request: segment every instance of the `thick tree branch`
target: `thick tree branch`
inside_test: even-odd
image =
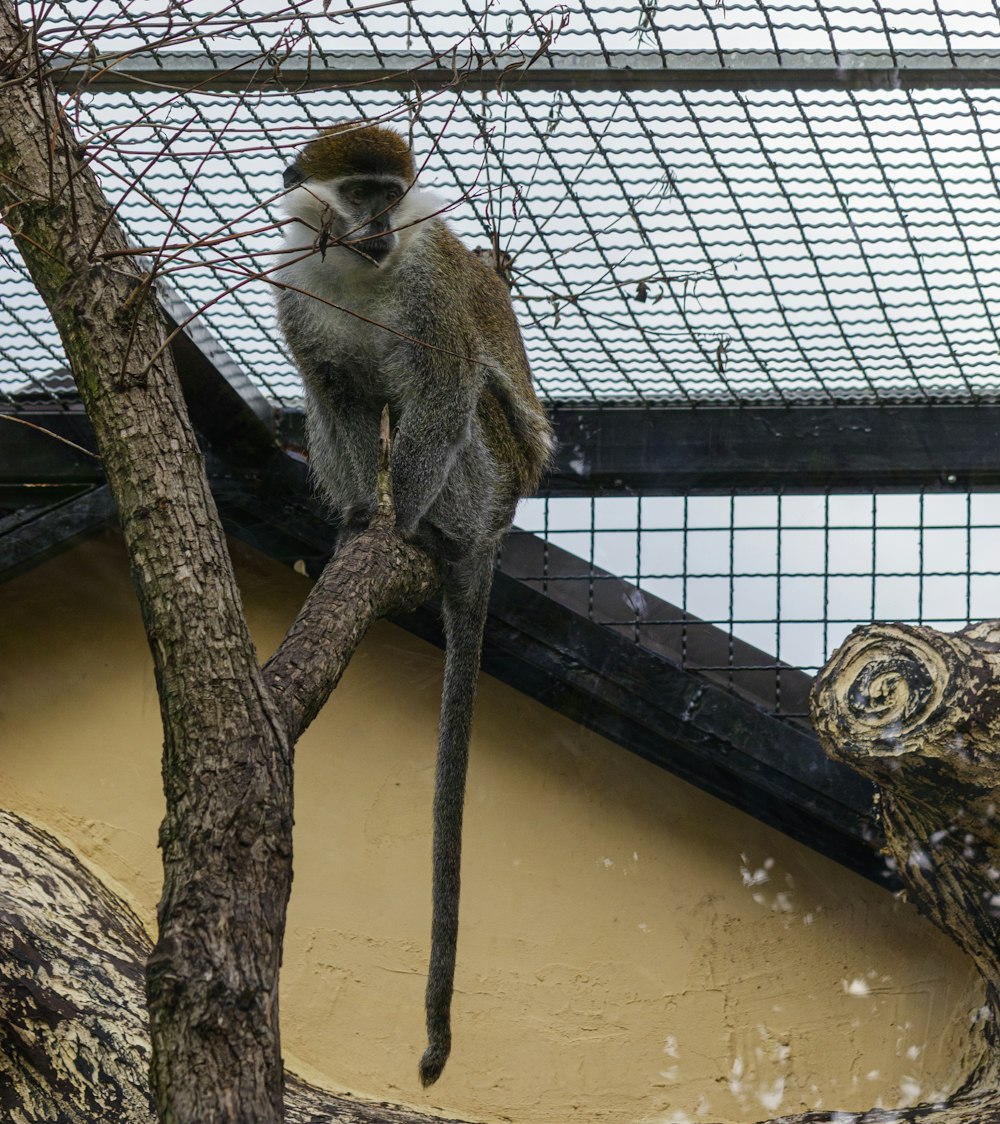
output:
[[[813,722],[827,752],[873,780],[878,789],[887,847],[915,905],[969,953],[985,982],[986,1005],[975,1031],[979,1058],[959,1093],[948,1104],[924,1106],[896,1114],[882,1112],[834,1117],[823,1114],[792,1118],[801,1124],[812,1121],[932,1121],[936,1124],[985,1124],[1000,1120],[1000,756],[1000,622],[984,622],[952,635],[917,626],[875,624],[855,630],[818,676],[812,698]]]
[[[29,1124],[93,1124],[97,1121],[154,1124],[155,1115],[146,1077],[150,1051],[142,967],[152,945],[137,918],[72,855],[49,835],[9,812],[0,811],[0,1102],[5,1118]],[[397,1106],[369,1104],[333,1095],[289,1076],[286,1097],[286,1124],[457,1124],[420,1115]]]
[[[416,607],[430,597],[440,578],[427,555],[396,533],[390,466],[389,407],[382,412],[377,510],[369,528],[339,551],[320,576],[284,641],[264,667],[264,675],[293,743],[314,718],[331,693],[368,628],[380,617]]]
[[[149,283],[126,253],[125,238],[33,57],[31,37],[19,23],[12,0],[0,0],[0,207],[37,287],[53,316],[94,430],[125,537],[157,676],[165,735],[163,776],[168,809],[161,835],[165,872],[159,939],[147,971],[153,1038],[153,1082],[161,1117],[177,1124],[208,1124],[234,1120],[274,1124],[281,1119],[282,1085],[278,1031],[277,978],[291,870],[291,767],[289,743],[263,683],[242,610],[226,545],[166,342],[163,321],[155,301],[146,300]]]
[[[341,677],[359,643],[373,622],[384,616],[416,607],[432,595],[439,578],[427,555],[402,539],[392,525],[376,520],[370,528],[351,542],[325,567],[283,643],[265,665],[263,674],[293,743],[315,717]]]

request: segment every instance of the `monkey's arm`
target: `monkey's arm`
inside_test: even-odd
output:
[[[482,370],[472,363],[433,363],[418,348],[411,352],[410,369],[419,375],[411,381],[415,392],[406,395],[398,420],[398,427],[393,446],[393,485],[397,516],[397,525],[404,534],[412,533],[441,491],[462,448],[472,437],[472,425],[483,384]]]

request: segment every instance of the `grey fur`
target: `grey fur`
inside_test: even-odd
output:
[[[506,288],[488,265],[465,249],[435,213],[438,201],[401,180],[385,175],[340,177],[336,166],[303,180],[295,164],[285,209],[296,218],[285,241],[286,264],[279,274],[278,320],[304,379],[310,464],[318,486],[341,523],[340,544],[364,528],[374,507],[380,412],[387,402],[394,428],[392,476],[398,528],[431,554],[443,575],[443,611],[447,646],[434,805],[432,948],[426,1000],[428,1045],[419,1067],[425,1086],[439,1077],[451,1048],[450,1013],[457,941],[461,835],[470,730],[487,605],[498,544],[511,522],[518,499],[534,490],[551,449],[551,431],[533,390],[523,346]]]

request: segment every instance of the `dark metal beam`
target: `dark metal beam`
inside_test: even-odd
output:
[[[818,492],[957,491],[1000,488],[1000,406],[821,407],[716,409],[557,406],[550,411],[557,437],[557,451],[544,488],[549,495]],[[0,487],[24,484],[94,484],[104,480],[99,462],[59,439],[93,450],[93,437],[85,415],[79,410],[56,411],[35,408],[3,411],[31,425],[0,420]],[[283,410],[278,433],[260,421],[205,360],[185,361],[187,388],[201,431],[210,430],[210,445],[225,449],[228,460],[251,466],[278,453],[281,441],[299,447],[303,439],[301,411]]]
[[[156,290],[172,336],[171,348],[192,421],[196,429],[211,443],[225,447],[230,456],[252,460],[275,450],[276,412],[274,405],[263,396],[232,356],[198,320],[194,311],[173,290],[161,283]]]
[[[507,85],[518,90],[684,90],[717,89],[747,90],[812,89],[894,90],[937,88],[994,87],[1000,85],[1000,51],[956,48],[952,50],[748,51],[547,51],[529,66],[531,51],[508,51],[491,56],[467,51],[436,57],[421,51],[301,51],[266,59],[256,52],[214,52],[211,58],[192,52],[170,51],[89,57],[56,56],[50,62],[55,79],[65,88],[79,86],[112,92],[158,89],[243,92],[250,89],[288,95],[310,89],[369,88],[403,90],[438,87],[454,83],[476,89]]]
[[[115,507],[107,485],[102,485],[66,502],[39,509],[17,513],[0,520],[0,581],[4,581],[42,562],[115,521],[116,517]]]
[[[551,495],[738,493],[889,491],[959,491],[1000,487],[1000,406],[875,406],[718,409],[603,407],[576,408],[559,404],[552,412],[558,445],[546,486]]]
[[[1000,405],[960,406],[885,406],[717,408],[555,405],[549,411],[556,435],[556,452],[542,491],[551,496],[777,493],[928,491],[959,491],[1000,488]],[[284,409],[279,427],[284,441],[302,444],[303,421],[300,410]]]
[[[79,405],[63,410],[30,407],[16,408],[0,407],[0,487],[21,485],[40,486],[67,484],[98,484],[104,481],[103,467],[96,455],[92,427]]]

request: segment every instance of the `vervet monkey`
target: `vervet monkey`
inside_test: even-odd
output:
[[[380,413],[387,402],[395,431],[390,464],[398,530],[431,554],[443,578],[442,592],[446,650],[434,804],[432,945],[426,999],[428,1045],[419,1065],[423,1085],[436,1082],[450,1054],[450,1016],[458,926],[461,832],[471,722],[488,600],[498,544],[511,523],[518,499],[535,491],[552,447],[552,431],[536,395],[507,288],[488,264],[466,249],[439,216],[442,201],[414,185],[414,161],[408,143],[391,128],[361,121],[335,125],[307,144],[285,173],[286,263],[276,275],[280,326],[303,377],[309,462],[319,488],[340,520],[340,546],[366,526],[375,508]]]

